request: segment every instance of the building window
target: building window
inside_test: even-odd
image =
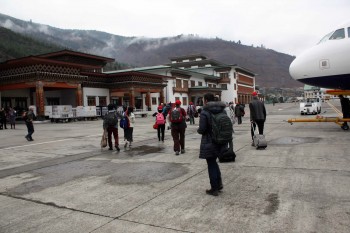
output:
[[[227,84],[221,84],[221,88],[225,90],[227,90]]]
[[[234,79],[236,79],[236,73],[234,73]]]
[[[96,100],[95,96],[88,96],[87,99],[88,106],[96,106]]]
[[[188,80],[183,80],[183,88],[188,88]]]
[[[176,88],[182,88],[182,82],[181,81],[183,80],[179,79],[176,79]]]
[[[182,100],[182,105],[187,105],[187,97],[183,97]]]
[[[220,73],[220,78],[228,78],[228,73]]]
[[[212,86],[212,84],[208,84],[208,87],[211,88]]]
[[[106,106],[107,104],[107,97],[105,96],[99,96],[99,105],[102,106]]]
[[[195,81],[191,80],[190,83],[191,81],[191,87],[194,87],[195,85]]]
[[[156,97],[152,97],[152,105],[157,105],[157,98]]]
[[[234,90],[237,90],[237,87],[235,83],[234,86]]]
[[[198,86],[202,86],[202,82],[198,82]]]

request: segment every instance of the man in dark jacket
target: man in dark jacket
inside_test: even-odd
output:
[[[250,114],[251,128],[251,132],[252,139],[253,141],[254,132],[257,124],[258,127],[258,130],[260,135],[263,135],[264,128],[264,124],[266,120],[266,111],[264,103],[258,99],[257,92],[254,91],[252,94],[253,98],[250,104],[249,103]],[[252,145],[253,146],[254,146],[253,142]]]
[[[34,141],[32,137],[32,135],[34,132],[34,127],[33,122],[35,119],[34,108],[32,107],[30,107],[28,112],[26,113],[25,114],[24,120],[27,128],[28,134],[24,137],[29,141]]]
[[[244,110],[244,106],[242,104],[238,103],[237,103],[234,109],[235,115],[237,118],[238,124],[242,124],[242,118],[244,115],[245,114]]]
[[[349,99],[344,97],[343,95],[339,95],[339,97],[340,101],[343,114],[343,118],[350,118],[350,103]],[[344,122],[342,126],[343,127],[348,127],[348,126],[347,122]]]
[[[199,125],[197,132],[202,135],[200,147],[200,151],[199,158],[206,159],[208,167],[208,171],[211,187],[211,189],[205,191],[208,195],[218,196],[219,191],[223,189],[221,174],[219,166],[216,160],[220,154],[227,150],[227,145],[221,145],[213,143],[211,133],[212,129],[211,124],[211,113],[216,114],[224,111],[226,104],[220,101],[214,101],[214,95],[210,93],[204,94],[204,106],[202,112],[201,110]]]

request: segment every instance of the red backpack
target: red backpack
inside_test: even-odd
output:
[[[158,113],[156,116],[156,123],[157,125],[161,125],[165,124],[165,119],[163,114],[162,113]]]

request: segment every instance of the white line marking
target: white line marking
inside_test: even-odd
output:
[[[24,147],[39,145],[53,143],[65,141],[69,140],[78,139],[76,138],[67,138],[69,139],[64,139],[51,141],[36,143],[29,144],[18,146],[11,147],[5,148],[0,149],[1,150],[14,149]],[[84,136],[81,138],[86,138],[91,137],[100,136],[102,135],[99,134],[95,135]]]

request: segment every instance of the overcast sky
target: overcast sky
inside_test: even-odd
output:
[[[182,34],[194,34],[202,37],[213,38],[218,37],[225,40],[236,41],[240,40],[242,44],[258,46],[263,45],[267,48],[292,55],[298,55],[304,50],[316,44],[322,37],[342,23],[350,21],[350,0],[211,0],[80,0],[0,0],[0,13],[8,15],[19,19],[52,26],[64,29],[76,29],[97,30],[123,36],[141,36],[154,38],[175,36]]]

